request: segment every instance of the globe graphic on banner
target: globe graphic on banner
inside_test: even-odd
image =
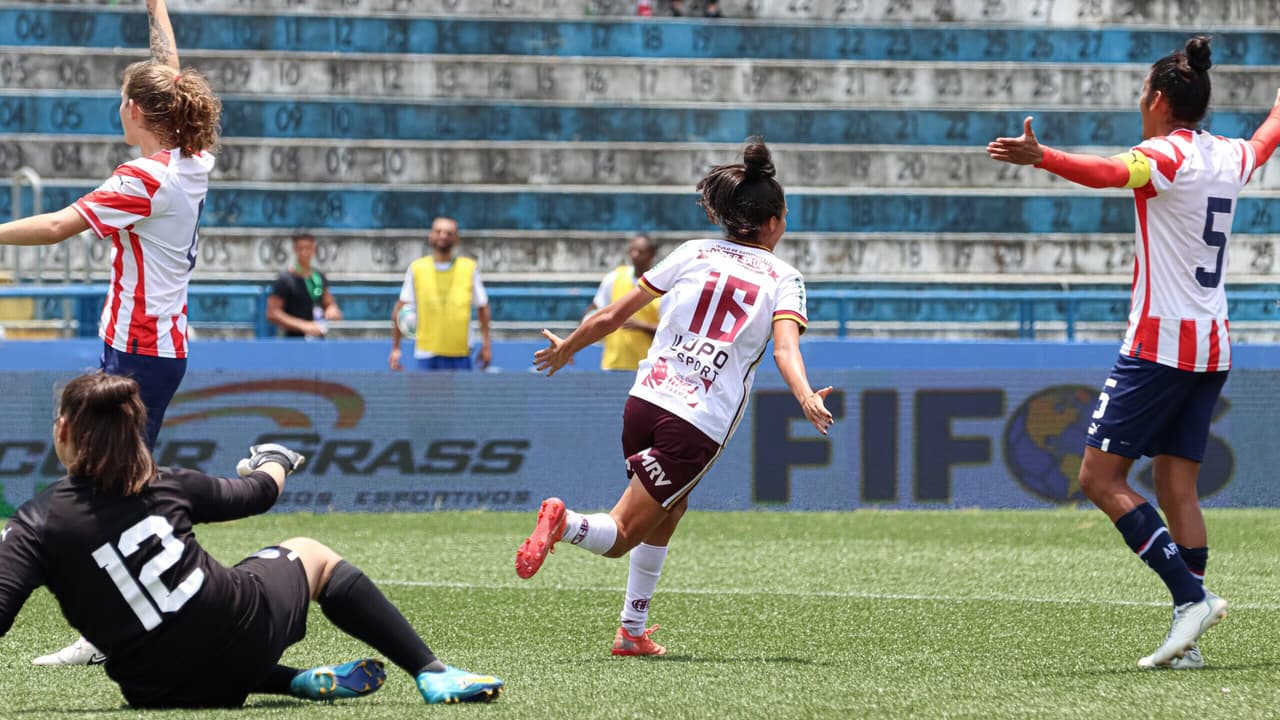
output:
[[[1060,503],[1080,502],[1086,499],[1079,487],[1078,476],[1092,413],[1096,405],[1097,391],[1086,386],[1065,385],[1046,388],[1029,396],[1010,418],[1004,432],[1005,461],[1011,474],[1027,490],[1044,499]]]

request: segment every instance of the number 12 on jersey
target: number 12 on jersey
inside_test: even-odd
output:
[[[92,557],[108,574],[128,605],[146,630],[150,631],[162,623],[159,613],[175,613],[201,588],[205,576],[203,570],[196,568],[173,590],[167,589],[160,577],[180,560],[185,546],[173,533],[175,529],[164,517],[154,515],[145,518],[124,532],[115,547],[108,541],[92,552]],[[124,558],[132,555],[152,536],[161,541],[161,551],[143,566],[136,580],[124,564]]]
[[[716,341],[732,342],[740,331],[748,318],[749,310],[755,303],[759,295],[760,286],[731,275],[724,275],[717,271],[712,271],[703,287],[689,328],[691,333]],[[724,326],[728,317],[733,319],[733,325],[726,330]]]

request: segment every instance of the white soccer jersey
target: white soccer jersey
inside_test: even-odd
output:
[[[641,363],[630,394],[663,408],[686,420],[720,444],[727,442],[742,416],[757,366],[771,337],[774,318],[793,318],[804,329],[807,322],[806,296],[803,278],[797,270],[765,249],[721,240],[695,240],[686,242],[640,278],[640,286],[663,300],[659,324],[647,357]]]
[[[134,354],[172,358],[187,357],[187,290],[198,252],[198,227],[208,187],[208,178],[216,159],[205,151],[194,157],[183,157],[176,148],[120,165],[105,183],[73,204],[98,237],[112,240],[111,279],[100,323],[99,336],[113,349]]]
[[[1136,245],[1131,309],[1122,354],[1189,371],[1207,372],[1229,370],[1231,359],[1225,279],[1232,222],[1239,193],[1253,173],[1256,158],[1249,142],[1183,129],[1165,137],[1148,139],[1135,148],[1147,157],[1151,166],[1150,182],[1134,191],[1137,217]]]

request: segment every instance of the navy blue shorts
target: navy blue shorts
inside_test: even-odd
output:
[[[141,398],[147,410],[146,440],[148,448],[154,449],[166,411],[184,376],[187,366],[187,358],[167,358],[147,356],[119,351],[105,344],[99,367],[107,374],[130,377],[139,384]]]
[[[1120,356],[1102,390],[1086,438],[1086,444],[1106,452],[1134,459],[1143,456],[1171,455],[1199,462],[1203,460],[1214,408],[1229,372],[1195,372],[1182,370],[1135,358]]]
[[[417,366],[419,370],[426,370],[430,371],[441,370],[472,370],[472,361],[470,356],[455,357],[435,356],[424,358],[417,358]]]

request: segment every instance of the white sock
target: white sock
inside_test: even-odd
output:
[[[564,531],[560,539],[581,547],[595,554],[603,555],[613,547],[617,536],[617,525],[608,513],[584,515],[566,509]]]
[[[620,618],[621,623],[626,632],[633,636],[639,636],[645,629],[649,611],[650,602],[657,585],[668,550],[667,546],[655,546],[642,543],[630,551],[630,563],[625,601]]]

